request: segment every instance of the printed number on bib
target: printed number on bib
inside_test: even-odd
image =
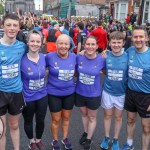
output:
[[[108,69],[108,79],[111,80],[115,81],[119,81],[123,80],[123,71],[121,70],[112,70]]]
[[[2,78],[13,78],[17,76],[18,76],[18,70],[19,72],[18,64],[12,64],[14,65],[2,66]]]
[[[91,76],[83,73],[80,73],[79,77],[79,81],[84,84],[89,85],[93,85],[95,80],[95,76]]]
[[[129,70],[128,73],[129,77],[134,78],[132,79],[137,79],[142,80],[143,70],[143,69],[137,67],[129,66]]]
[[[43,78],[39,80],[29,80],[29,89],[32,90],[36,90],[41,88],[44,87],[45,81],[44,83],[44,78]]]
[[[59,80],[68,81],[73,79],[74,74],[74,70],[59,70],[58,78]]]

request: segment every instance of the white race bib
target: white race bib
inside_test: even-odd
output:
[[[112,70],[108,69],[108,78],[109,80],[118,81],[122,81],[123,79],[123,71],[121,70]]]
[[[59,70],[58,78],[59,80],[68,81],[73,79],[74,74],[74,70]]]
[[[95,80],[95,76],[91,76],[83,73],[80,73],[79,77],[79,81],[84,84],[89,85],[93,85]]]
[[[32,90],[36,90],[41,88],[44,87],[45,84],[44,79],[43,77],[42,79],[38,80],[29,80],[29,89]]]
[[[137,67],[129,66],[128,74],[129,76],[130,77],[134,79],[142,80],[143,70],[143,69]]]
[[[18,76],[19,69],[19,65],[17,64],[12,64],[14,65],[2,66],[2,78],[13,78],[17,76]]]

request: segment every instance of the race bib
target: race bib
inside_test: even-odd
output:
[[[91,76],[83,73],[80,73],[79,77],[79,81],[84,84],[89,85],[93,85],[95,80],[95,76]]]
[[[133,78],[134,79],[142,80],[143,70],[143,69],[137,67],[129,66],[129,70],[128,73],[129,77]]]
[[[123,79],[123,71],[121,70],[112,70],[108,69],[108,78],[109,80],[118,81],[122,81]]]
[[[18,76],[19,69],[19,65],[17,64],[12,64],[14,65],[2,66],[2,78],[13,78]]]
[[[59,70],[58,78],[59,80],[68,81],[73,79],[74,74],[74,70]]]
[[[38,80],[29,80],[29,89],[32,90],[36,90],[41,88],[44,87],[45,84],[44,79],[43,77],[42,79]]]

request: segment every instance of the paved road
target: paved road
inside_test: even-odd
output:
[[[78,141],[80,137],[83,132],[83,127],[81,121],[81,116],[79,111],[78,108],[74,108],[71,119],[70,130],[69,138],[71,139],[73,146],[73,150],[83,150],[83,146],[79,145]],[[102,139],[104,136],[103,117],[103,112],[102,108],[100,108],[97,117],[97,126],[93,139],[92,149],[90,150],[100,150],[99,144]],[[45,130],[43,135],[43,139],[42,139],[45,146],[45,150],[52,150],[51,144],[52,138],[49,127],[50,127],[50,115],[49,110],[48,108],[45,122]],[[139,116],[137,119],[137,124],[135,132],[136,132],[134,139],[135,149],[136,150],[141,150],[141,124]],[[21,118],[20,126],[21,130],[21,150],[28,150],[27,144],[28,144],[27,138],[24,131],[23,126],[23,118]],[[123,123],[122,130],[120,136],[120,143],[122,146],[126,140],[126,113],[124,110]],[[7,150],[13,150],[11,141],[9,133],[7,133]],[[113,127],[112,125],[111,133],[111,137],[113,137]],[[60,140],[62,136],[60,131]],[[64,150],[63,146],[62,145],[62,150]],[[112,119],[112,124],[114,123]]]

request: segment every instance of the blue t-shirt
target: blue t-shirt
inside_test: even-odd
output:
[[[78,77],[76,87],[76,93],[86,97],[97,97],[101,95],[100,77],[100,71],[104,69],[106,64],[105,59],[103,58],[99,55],[97,55],[97,57],[93,59],[89,59],[85,56],[77,55],[77,65]]]
[[[128,63],[128,56],[125,52],[120,56],[114,56],[111,51],[107,53],[106,66],[106,75],[103,89],[108,93],[111,95],[116,96],[126,95],[125,94],[125,92],[127,84],[127,79]]]
[[[57,50],[56,52],[48,53],[46,57],[46,63],[48,67],[49,71],[48,84],[47,88],[48,90],[48,94],[54,95],[57,96],[66,96],[71,94],[75,92],[74,76],[76,65],[76,55],[72,53],[69,52],[68,57],[64,59],[59,57],[57,54]]]
[[[28,59],[27,54],[23,56],[21,63],[21,74],[23,85],[23,94],[26,102],[35,101],[33,100],[38,100],[46,96],[47,94],[47,89],[45,80],[46,72],[46,67],[45,56],[43,54],[39,53],[39,59],[37,63],[34,62]]]
[[[128,56],[129,54],[129,58],[128,67],[129,65],[128,74],[128,86],[131,90],[139,92],[150,93],[150,48],[146,49],[148,50],[144,52],[138,52],[134,46],[132,46],[127,50]]]
[[[18,93],[22,91],[22,83],[21,78],[20,67],[21,59],[24,54],[26,50],[26,45],[24,43],[17,40],[16,41],[16,42],[11,45],[4,45],[0,43],[0,91],[7,92],[11,92]]]

